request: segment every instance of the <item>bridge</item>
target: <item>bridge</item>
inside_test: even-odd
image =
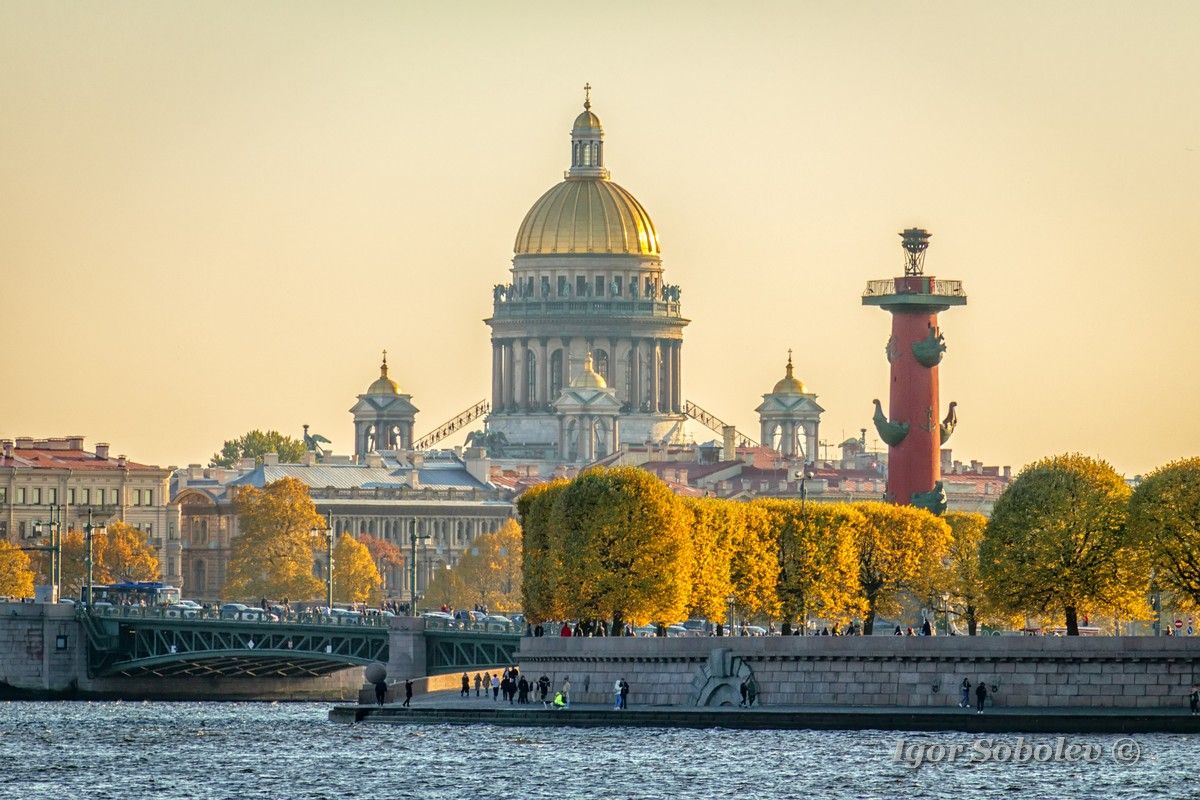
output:
[[[214,676],[263,678],[280,677],[317,677],[351,667],[388,662],[391,636],[415,634],[392,630],[387,616],[338,617],[316,614],[293,614],[277,620],[264,613],[257,619],[224,619],[214,612],[182,611],[178,609],[111,606],[78,610],[77,617],[87,640],[88,677],[144,677],[181,678]],[[513,664],[520,636],[511,626],[470,624],[429,619],[423,630],[414,633],[424,637],[426,676]]]

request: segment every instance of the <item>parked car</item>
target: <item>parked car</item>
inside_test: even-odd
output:
[[[226,603],[221,606],[219,610],[219,615],[221,619],[239,619],[238,615],[242,612],[249,610],[249,606],[242,603]]]
[[[361,624],[363,616],[361,612],[334,608],[331,613],[332,619],[338,624]]]
[[[173,605],[179,608],[187,608],[197,610],[202,610],[202,605],[193,600],[184,599],[186,600],[181,600]]]

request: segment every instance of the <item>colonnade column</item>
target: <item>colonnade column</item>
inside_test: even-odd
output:
[[[524,376],[526,365],[526,348],[523,340],[516,339],[512,341],[513,355],[512,363],[513,401],[518,410],[524,410],[526,390]]]
[[[672,346],[673,368],[672,374],[673,376],[673,406],[672,410],[676,413],[681,413],[683,405],[681,389],[681,341],[673,341]]]
[[[649,376],[650,380],[649,385],[649,404],[651,413],[657,413],[659,409],[660,357],[660,350],[658,340],[650,340],[649,357]]]
[[[550,402],[549,393],[550,370],[548,340],[544,338],[540,340],[541,347],[540,350],[540,362],[538,366],[539,375],[538,376],[538,402],[540,406],[544,406]]]
[[[492,387],[492,411],[500,411],[503,405],[502,388],[502,379],[503,361],[502,346],[500,342],[494,339],[493,346]]]
[[[631,339],[629,355],[630,365],[630,394],[628,402],[633,413],[639,413],[641,406],[641,374],[640,351],[638,339]]]

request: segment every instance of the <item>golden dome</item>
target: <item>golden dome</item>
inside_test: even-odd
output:
[[[586,356],[583,369],[580,374],[575,377],[569,385],[573,388],[593,388],[602,389],[607,388],[607,384],[604,378],[594,370],[592,353],[588,352]]]
[[[601,178],[569,178],[550,189],[530,209],[519,228],[514,248],[516,254],[564,254],[587,253],[644,255],[655,256],[660,255],[660,245],[657,233],[647,212],[627,190],[609,180]]]
[[[587,104],[584,111],[578,115],[573,124],[572,130],[602,129],[601,123],[597,115],[590,111],[590,104]]]
[[[371,395],[400,395],[399,385],[388,377],[388,370],[385,350],[383,354],[383,358],[380,370],[380,377],[373,382],[369,387],[366,394]]]
[[[772,394],[804,394],[806,393],[804,384],[794,376],[791,352],[789,351],[785,377],[775,384]]]

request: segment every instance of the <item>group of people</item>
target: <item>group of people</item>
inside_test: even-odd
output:
[[[933,636],[932,626],[929,619],[927,618],[921,623],[919,636]],[[898,636],[904,635],[911,636],[918,635],[911,626],[906,629],[906,631],[902,631],[900,625],[896,625],[893,635]]]
[[[976,699],[976,710],[977,714],[982,714],[985,703],[988,696],[988,689],[985,683],[981,680],[975,688],[974,692]],[[970,678],[964,678],[960,687],[961,693],[959,707],[966,709],[971,708],[971,692],[972,688]]]
[[[497,674],[487,672],[475,674],[473,680],[475,697],[488,696],[489,690],[494,701],[499,701],[501,694],[509,704],[527,704],[531,703],[531,695],[535,694],[545,707],[549,706],[550,677],[543,675],[533,682],[521,674],[518,666],[512,666]],[[472,679],[468,672],[463,672],[461,679],[460,697],[470,697]],[[563,697],[569,697],[569,680],[565,680],[563,691],[558,694]]]

